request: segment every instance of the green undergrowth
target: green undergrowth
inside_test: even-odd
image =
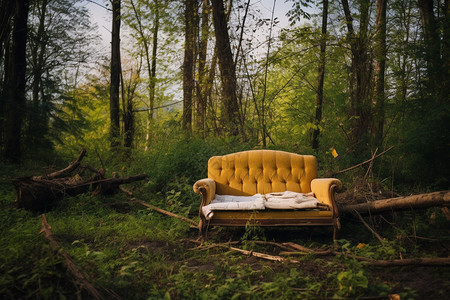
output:
[[[269,298],[292,299],[386,297],[391,294],[399,294],[402,299],[422,299],[424,286],[414,285],[417,280],[417,272],[427,274],[422,280],[433,282],[433,296],[441,296],[448,292],[448,269],[432,267],[395,267],[382,269],[370,267],[348,255],[354,255],[377,259],[392,259],[429,256],[434,257],[440,254],[432,251],[421,242],[386,236],[383,245],[372,237],[366,237],[364,230],[349,222],[349,229],[344,228],[337,243],[341,255],[324,257],[311,254],[290,257],[299,262],[273,262],[243,255],[226,247],[214,247],[218,243],[225,243],[230,239],[240,242],[234,247],[276,255],[283,249],[270,244],[259,244],[254,241],[273,241],[280,243],[290,241],[315,249],[327,249],[333,246],[330,229],[309,229],[265,229],[254,225],[238,229],[211,229],[208,241],[201,246],[191,241],[197,239],[197,231],[192,229],[183,221],[165,216],[131,203],[122,196],[104,197],[81,196],[66,198],[64,202],[45,215],[51,227],[52,236],[67,253],[89,282],[107,298],[119,297],[123,299],[256,299]],[[61,250],[55,250],[40,231],[42,224],[41,215],[10,207],[0,212],[2,230],[0,256],[1,277],[0,282],[0,295],[5,299],[57,299],[91,298],[89,294],[68,270],[61,255]],[[439,243],[447,241],[440,239]]]
[[[384,238],[382,243],[355,217],[341,218],[342,228],[337,243],[333,245],[331,228],[263,228],[254,223],[242,228],[210,228],[207,241],[201,245],[196,242],[198,231],[181,220],[163,215],[133,202],[124,194],[94,197],[88,194],[65,198],[45,214],[52,231],[52,238],[61,246],[58,251],[40,231],[42,227],[42,215],[16,208],[14,204],[15,194],[10,178],[35,172],[40,169],[19,170],[6,166],[0,170],[0,274],[0,299],[89,299],[93,297],[68,268],[61,249],[65,251],[88,281],[107,299],[314,299],[339,298],[344,299],[375,298],[386,299],[389,295],[398,294],[403,299],[430,299],[443,298],[450,291],[448,267],[422,267],[412,266],[375,268],[353,257],[358,256],[380,260],[425,257],[447,257],[450,240],[448,222],[440,208],[367,217],[366,222]],[[219,146],[206,145],[200,154],[195,153],[199,145],[180,145],[170,145],[167,154],[138,154],[133,164],[118,160],[111,163],[107,172],[118,170],[122,176],[146,172],[151,180],[133,184],[135,198],[197,221],[199,196],[192,192],[192,183],[205,175],[207,157],[223,153]],[[310,254],[287,256],[285,262],[274,262],[242,254],[222,245],[234,240],[233,247],[277,256],[286,250],[272,243],[293,242],[312,249],[329,249],[334,246],[341,254],[332,256],[321,256]],[[95,167],[96,160],[90,156],[91,164]],[[200,165],[187,172],[195,163]]]

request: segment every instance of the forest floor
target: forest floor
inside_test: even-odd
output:
[[[80,280],[69,271],[63,253],[67,253],[84,277],[104,299],[264,299],[270,298],[293,299],[324,299],[329,298],[356,299],[443,299],[450,293],[450,266],[419,266],[415,265],[375,267],[354,257],[364,257],[377,260],[384,260],[449,256],[450,242],[450,227],[442,211],[436,208],[366,217],[366,221],[383,237],[383,244],[354,216],[345,216],[341,219],[342,227],[336,245],[332,240],[332,230],[328,228],[265,228],[250,224],[245,228],[211,228],[208,233],[208,240],[202,243],[198,238],[198,231],[181,220],[163,215],[129,201],[125,194],[110,196],[93,196],[85,194],[66,198],[45,215],[51,230],[52,238],[60,245],[57,250],[41,232],[43,216],[14,207],[15,192],[11,185],[9,175],[0,173],[0,231],[0,299],[56,299],[93,298],[92,294]],[[145,184],[138,184],[135,190],[136,198],[157,206],[196,219],[197,203],[186,205],[188,195],[174,191],[154,194],[147,192]],[[335,249],[339,254],[323,255],[308,253],[286,256],[280,245],[291,242],[309,249]],[[272,261],[253,256],[255,252],[283,258],[283,261]],[[249,250],[246,255],[234,249]],[[189,187],[180,187],[179,191],[187,191]]]

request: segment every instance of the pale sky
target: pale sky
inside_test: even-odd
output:
[[[99,44],[97,54],[108,58],[110,54],[111,30],[111,22],[112,12],[105,8],[107,2],[109,8],[111,7],[109,0],[85,0],[84,5],[90,10],[91,14],[92,22],[97,24],[98,28],[98,34],[100,35],[101,39],[98,44]],[[274,17],[279,22],[273,30],[272,37],[276,37],[278,32],[289,24],[286,14],[291,7],[291,2],[285,3],[286,0],[251,0],[251,10],[258,10],[261,15],[258,15],[259,18],[267,19],[271,19],[272,9],[275,1],[275,6]],[[258,44],[260,46],[250,51],[257,56],[266,54],[267,45],[260,42],[267,40],[269,34],[267,30],[268,27],[260,28],[258,33],[258,30],[255,34],[254,45]],[[174,100],[182,99],[182,95],[180,93],[180,89],[178,85],[174,85],[173,87],[166,91],[166,94],[172,94]],[[180,51],[180,55],[179,60],[181,65],[182,59],[183,51]],[[94,4],[96,3],[101,5]]]
[[[85,2],[85,6],[90,10],[93,23],[97,23],[98,27],[98,32],[102,40],[100,44],[102,49],[99,49],[99,52],[109,53],[109,46],[111,39],[111,12],[103,7],[110,1],[100,0],[90,0]],[[259,10],[263,18],[270,18],[271,16],[273,6],[275,1],[275,7],[274,18],[278,18],[279,23],[277,27],[282,28],[288,25],[288,18],[285,16],[291,7],[291,2],[286,3],[285,0],[254,0],[251,3],[251,8]],[[94,4],[96,3],[101,5]]]

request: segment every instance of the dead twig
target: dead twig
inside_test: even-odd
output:
[[[361,261],[366,265],[383,267],[396,266],[409,266],[413,265],[428,266],[446,266],[450,265],[450,257],[442,258],[415,258],[407,259],[385,260],[376,260],[369,258],[346,253],[340,252],[333,249],[323,250],[313,250],[297,244],[289,242],[290,243],[283,243],[293,248],[300,250],[300,252],[280,252],[280,255],[307,255],[305,254],[324,255],[322,256],[331,255],[342,256],[355,259]]]
[[[358,217],[365,227],[369,229],[375,237],[379,240],[382,245],[384,245],[384,243],[383,239],[375,230],[371,228],[367,222],[365,222],[365,221],[359,212],[355,210],[354,212]]]
[[[315,250],[307,248],[298,244],[291,242],[285,242],[287,243],[283,243],[283,245],[291,248],[292,249],[304,252],[308,252],[308,253],[312,252],[316,252]]]
[[[271,245],[276,246],[282,249],[289,250],[291,249],[287,246],[286,245],[274,242],[266,241],[251,241],[252,243],[264,245]]]
[[[374,156],[370,159],[358,164],[343,170],[335,172],[332,173],[331,176],[334,176],[338,174],[344,173],[351,170],[363,165],[371,162],[376,158],[380,156],[394,148],[394,146],[392,146],[380,153],[375,156]]]
[[[378,152],[378,148],[376,148],[375,152],[373,154],[371,159],[370,160],[369,167],[368,167],[364,177],[364,178],[367,182],[367,177],[369,176],[370,172],[371,171],[373,167],[373,163],[377,152]],[[369,184],[369,189],[372,190],[371,186]]]
[[[214,244],[202,246],[204,244],[198,240],[187,239],[182,240],[190,242],[200,245],[192,250],[205,250],[217,247],[226,248],[231,249],[229,250],[235,251],[248,256],[253,256],[264,259],[273,261],[277,261],[281,262],[288,261],[292,263],[299,263],[299,261],[284,258],[280,256],[273,255],[252,251],[254,250],[246,250],[234,247],[230,245],[239,243],[238,241],[230,242],[226,243]],[[271,244],[270,242],[256,241],[258,243],[264,244],[268,243]],[[282,244],[272,243],[278,245]]]
[[[130,201],[137,203],[143,206],[147,207],[160,213],[168,216],[177,218],[182,220],[196,227],[198,227],[198,223],[197,223],[193,220],[190,219],[173,213],[162,209],[152,205],[140,200],[134,199],[130,199]]]
[[[213,244],[202,247],[203,242],[199,240],[183,239],[185,241],[197,244],[200,246],[191,250],[205,250],[217,247],[227,248],[233,251],[236,251],[249,256],[253,256],[273,261],[279,261],[281,262],[288,261],[292,263],[300,263],[297,260],[287,259],[281,256],[289,256],[313,254],[319,256],[326,256],[331,255],[338,256],[342,256],[346,258],[352,258],[361,261],[363,264],[371,266],[387,267],[392,266],[407,266],[411,265],[430,266],[445,266],[450,265],[450,257],[446,258],[417,258],[407,259],[385,260],[377,260],[365,257],[355,255],[334,250],[333,248],[321,250],[317,250],[308,248],[292,242],[280,243],[260,241],[251,241],[260,244],[266,244],[280,246],[284,248],[290,248],[299,251],[284,251],[279,253],[280,256],[271,255],[250,250],[251,251],[245,250],[230,246],[231,243],[236,244],[240,242],[232,242],[220,244]]]
[[[86,154],[86,150],[82,149],[79,154],[76,160],[72,162],[65,168],[43,176],[34,176],[33,179],[36,180],[44,179],[49,180],[68,176],[69,174],[79,166],[82,160]]]
[[[407,259],[385,260],[375,260],[367,263],[368,265],[373,266],[385,267],[394,266],[408,266],[412,265],[429,266],[450,266],[450,257],[445,257],[443,258],[419,258]]]
[[[83,274],[78,268],[71,258],[64,249],[60,246],[58,242],[54,240],[52,235],[51,228],[47,221],[45,214],[41,214],[42,222],[42,228],[40,233],[44,233],[45,237],[50,241],[50,243],[58,252],[64,259],[63,263],[75,277],[77,282],[81,288],[85,288],[92,296],[93,298],[98,299],[105,299],[94,286],[87,280]]]
[[[126,194],[131,197],[133,196],[133,193],[130,191],[121,186],[119,186],[119,189]]]
[[[212,248],[221,247],[231,247],[232,244],[237,244],[240,242],[227,242],[229,243],[217,244],[215,243],[207,245],[203,244],[203,243],[196,247],[188,249],[191,250],[207,250]]]
[[[230,247],[231,250],[239,252],[245,255],[259,257],[257,258],[262,258],[267,260],[276,261],[282,262],[287,261],[291,263],[299,263],[299,261],[290,259],[287,259],[280,256],[276,256],[262,253],[258,252],[245,250],[233,247]]]

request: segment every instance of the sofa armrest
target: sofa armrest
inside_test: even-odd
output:
[[[215,181],[209,178],[199,180],[193,185],[193,189],[195,193],[198,193],[202,195],[202,201],[201,206],[204,206],[209,204],[215,197],[216,185]]]
[[[334,200],[334,193],[342,188],[342,183],[339,179],[333,178],[317,178],[312,180],[311,185],[311,189],[317,199],[321,202],[325,204],[329,205],[332,210],[334,215],[337,216],[338,214],[337,207]]]

